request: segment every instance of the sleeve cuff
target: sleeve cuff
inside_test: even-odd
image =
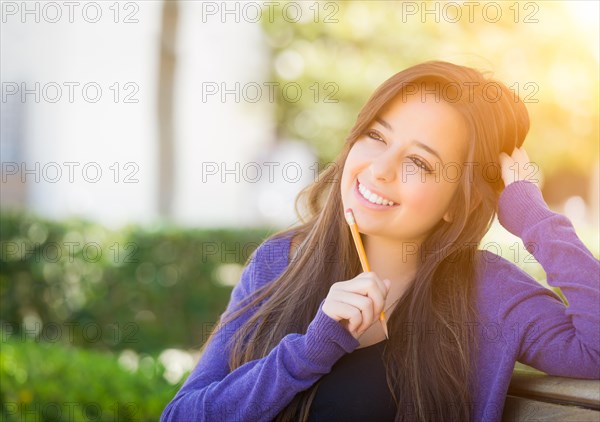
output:
[[[537,185],[527,180],[520,180],[509,184],[503,191],[500,196],[498,204],[498,219],[501,225],[511,233],[521,238],[525,228],[530,227],[542,220],[555,214],[547,205],[540,190]]]
[[[310,357],[318,361],[322,359],[328,360],[332,356],[338,358],[355,350],[361,344],[337,321],[336,321],[323,312],[322,308],[324,300],[320,304],[317,314],[308,327],[306,334],[308,338],[312,338],[316,341],[310,343],[315,346],[309,349],[308,353]]]

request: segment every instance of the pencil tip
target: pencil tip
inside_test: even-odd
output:
[[[380,321],[382,322],[382,326],[386,339],[389,339],[389,336],[386,322],[384,320]]]

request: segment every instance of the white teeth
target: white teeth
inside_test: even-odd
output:
[[[368,200],[370,202],[381,205],[393,206],[394,202],[381,197],[369,191],[369,190],[359,183],[358,189],[364,198]]]

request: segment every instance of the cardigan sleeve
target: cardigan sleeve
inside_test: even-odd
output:
[[[504,284],[499,317],[517,338],[517,360],[552,375],[600,380],[600,263],[580,240],[568,218],[549,209],[538,187],[529,181],[517,181],[508,185],[500,196],[498,214],[499,222],[511,233],[521,238],[526,248],[542,266],[546,273],[548,285],[560,288],[568,302],[568,306],[551,290],[542,286],[529,275],[514,265],[506,274],[505,279],[497,281]]]
[[[248,310],[232,321],[225,324],[219,324],[208,341],[198,363],[179,391],[164,410],[161,416],[161,422],[191,420],[214,421],[228,421],[232,420],[259,421],[272,420],[290,402],[297,393],[310,387],[323,375],[329,372],[334,363],[345,354],[354,350],[360,344],[344,327],[323,312],[321,301],[318,311],[304,334],[288,333],[266,357],[248,362],[232,371],[229,370],[230,341],[242,324],[250,318],[253,310]],[[230,301],[220,320],[241,307],[261,282],[265,273],[267,241],[258,247],[242,274],[239,282],[232,291]]]

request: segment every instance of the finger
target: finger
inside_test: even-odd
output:
[[[530,160],[527,152],[524,147],[520,147],[522,148],[519,148],[519,158],[523,163],[527,163],[531,161]]]
[[[376,284],[377,289],[370,289],[367,294],[374,301],[374,307],[373,305],[375,315],[379,315],[384,308],[385,304],[385,301],[389,291],[389,287],[383,281],[376,273],[372,272],[372,278]]]
[[[352,333],[356,333],[358,328],[362,323],[363,318],[360,309],[354,306],[342,302],[338,302],[335,306],[335,310],[336,314],[340,316],[342,320],[347,320],[347,327],[348,331]]]
[[[373,313],[380,313],[384,306],[387,295],[388,289],[384,283],[373,273],[364,273],[364,276],[356,278],[345,283],[341,286],[342,290],[361,296],[370,298],[373,302]]]
[[[365,294],[373,287],[380,291],[384,298],[387,296],[388,288],[379,276],[374,272],[365,272],[360,274],[354,279],[349,281],[351,282],[356,279],[356,283],[351,283],[349,284],[353,290],[355,287],[363,290],[354,290],[358,292],[358,293]]]
[[[501,176],[505,186],[509,184],[514,181],[514,171],[513,167],[515,162],[514,157],[516,153],[513,151],[512,155],[510,156],[504,152],[499,153]]]
[[[523,164],[524,153],[523,152],[520,148],[515,148],[512,155],[513,160],[522,164]]]
[[[385,305],[385,301],[389,291],[388,287],[383,281],[376,273],[372,272],[371,275],[371,279],[375,284],[371,287],[375,287],[368,290],[367,295],[373,300],[374,304],[374,311],[378,314],[382,311]]]
[[[529,157],[527,153],[523,147],[515,150],[514,155],[513,153],[514,162],[517,163],[517,171],[516,178],[519,180],[527,179],[527,177],[531,172],[532,165],[530,161]]]
[[[499,155],[499,161],[502,169],[503,168],[508,167],[511,163],[512,165],[512,157],[508,156],[509,155],[504,152],[501,152]]]
[[[373,272],[373,275],[377,283],[380,288],[381,291],[386,297],[389,290],[389,286],[385,283],[383,279],[378,276],[377,274]]]
[[[520,155],[519,159],[520,159],[522,163],[529,163],[530,161],[529,157],[527,153],[524,148],[521,148],[519,151],[519,155]]]
[[[385,297],[378,291],[373,291],[372,293],[368,293],[368,297],[371,301],[371,311],[368,316],[368,320],[376,320],[381,312],[384,310],[385,304]]]
[[[356,293],[348,292],[342,292],[337,299],[342,303],[357,308],[360,312],[361,319],[356,328],[357,332],[362,332],[368,328],[376,318],[375,302],[368,296],[364,296]]]

